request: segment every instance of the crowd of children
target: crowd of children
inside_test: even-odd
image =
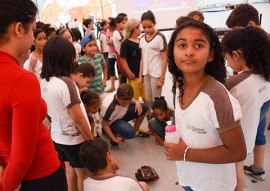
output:
[[[94,23],[92,19],[84,19],[83,23],[85,31],[83,36],[78,29],[61,28],[57,30],[49,24],[36,23],[37,28],[32,24],[34,40],[29,59],[24,59],[29,52],[16,57],[17,61],[37,77],[40,87],[41,97],[45,100],[47,107],[46,123],[53,142],[48,143],[48,148],[54,144],[58,157],[65,167],[66,180],[61,167],[56,171],[59,175],[59,189],[73,191],[93,190],[100,191],[111,187],[111,190],[128,190],[149,191],[149,186],[145,183],[117,175],[116,171],[121,168],[110,152],[107,142],[100,138],[98,128],[102,128],[103,134],[107,136],[111,145],[121,145],[136,137],[149,137],[151,133],[155,138],[155,144],[164,146],[166,159],[176,161],[176,169],[180,185],[185,191],[202,190],[229,191],[244,191],[244,172],[260,180],[265,180],[265,172],[263,168],[266,141],[264,133],[266,124],[266,113],[270,107],[270,58],[267,52],[270,48],[270,39],[264,30],[259,27],[258,15],[254,7],[247,4],[241,4],[232,12],[226,23],[232,30],[225,35],[221,42],[213,29],[204,22],[203,14],[198,11],[192,11],[185,17],[180,17],[176,22],[176,28],[173,32],[168,45],[165,36],[155,28],[156,20],[152,11],[147,11],[142,14],[140,21],[136,19],[128,19],[126,13],[119,13],[116,18],[111,17],[98,23],[100,29],[96,37],[93,31]],[[7,176],[10,172],[9,159],[13,153],[9,150],[10,156],[5,156],[0,148],[0,189],[7,188],[38,191],[41,184],[36,180],[27,187],[27,173],[16,179],[16,185],[9,180]],[[174,109],[168,107],[165,97],[161,96],[167,67],[173,78]],[[170,120],[176,127],[176,131],[180,138],[177,144],[165,141],[165,128]],[[247,153],[254,151],[254,164],[250,166],[243,166]],[[227,79],[225,58],[227,63],[237,74]],[[142,131],[141,124],[147,116],[149,132]],[[60,162],[51,154],[54,166],[52,172]],[[0,41],[0,54],[5,55],[3,45]],[[115,83],[117,73],[119,84],[117,90]],[[252,15],[244,15],[253,11],[255,20]],[[108,79],[111,86],[107,87]],[[0,140],[0,147],[4,144]],[[31,83],[36,84],[33,79]]]

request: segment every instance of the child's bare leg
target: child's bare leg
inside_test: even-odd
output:
[[[70,166],[69,162],[67,161],[65,161],[66,176],[68,185],[68,191],[78,191],[77,178],[77,176],[74,168]]]
[[[145,117],[146,113],[140,116],[141,117],[136,118],[136,120],[134,124],[135,132],[137,132],[140,128],[140,126],[142,122]]]
[[[83,182],[86,177],[89,176],[90,173],[89,172],[86,168],[75,168],[76,173],[77,177],[77,181],[78,189],[79,191],[83,191],[84,190],[83,187]]]

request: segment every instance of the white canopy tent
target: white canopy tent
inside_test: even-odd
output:
[[[37,5],[39,10],[39,15],[38,13],[37,19],[43,22],[48,23],[54,24],[65,23],[70,21],[74,19],[76,19],[80,21],[84,18],[88,18],[90,17],[98,19],[99,18],[106,18],[112,15],[112,10],[111,6],[112,4],[111,0],[34,0]]]

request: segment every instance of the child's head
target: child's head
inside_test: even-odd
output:
[[[140,22],[138,20],[134,19],[131,19],[127,21],[126,26],[125,38],[130,38],[130,36],[134,34],[137,37],[141,35],[141,29]]]
[[[227,19],[226,24],[228,27],[229,28],[241,27],[245,27],[249,25],[253,25],[251,26],[258,25],[256,26],[260,25],[259,18],[259,14],[256,8],[249,4],[240,4],[233,10]]]
[[[73,32],[69,31],[70,30],[65,28],[63,29],[58,29],[56,33],[57,35],[65,39],[66,39],[72,43],[73,41],[72,33]]]
[[[198,11],[192,11],[188,13],[187,17],[190,17],[198,21],[203,22],[204,22],[204,17],[202,12]]]
[[[270,45],[270,39],[268,35],[264,30],[259,27],[249,26],[251,27],[240,28],[236,28],[226,33],[222,40],[222,49],[229,66],[237,72],[242,71],[242,62],[246,62],[244,64],[255,73],[260,74],[264,76],[267,81],[270,77],[270,59],[269,55]]]
[[[193,20],[186,21],[182,23],[176,28],[171,37],[168,47],[168,67],[171,74],[173,75],[174,81],[178,82],[180,90],[182,89],[183,85],[183,73],[194,73],[198,70],[203,70],[207,74],[213,76],[217,80],[222,83],[224,83],[226,78],[226,71],[225,62],[222,53],[221,47],[218,36],[211,27],[204,23]]]
[[[126,21],[125,21],[124,17],[120,16],[117,16],[114,20],[116,27],[117,30],[124,30],[125,28]]]
[[[54,27],[50,24],[45,24],[42,28],[45,32],[48,40],[56,36],[56,31]]]
[[[155,98],[153,103],[152,108],[154,114],[157,119],[161,121],[164,121],[166,117],[166,113],[168,109],[167,103],[163,96]]]
[[[59,77],[63,76],[70,77],[70,74],[73,72],[74,68],[74,61],[76,57],[76,53],[73,44],[69,41],[63,38],[59,37],[54,37],[46,42],[43,52],[43,63],[41,75],[41,78],[45,78],[49,82],[49,78],[55,76],[55,77]]]
[[[96,74],[95,69],[92,65],[93,64],[86,63],[82,63],[80,64],[76,63],[74,67],[74,71],[72,75],[72,78],[78,87],[81,88],[88,87],[91,81],[93,81],[94,78]]]
[[[111,155],[108,148],[108,143],[101,139],[96,139],[94,140],[89,140],[87,141],[81,146],[80,151],[79,157],[84,166],[92,173],[96,173],[106,168],[111,157]]]
[[[128,17],[126,13],[120,13],[116,16],[122,16],[124,19],[126,23],[128,21]]]
[[[83,22],[83,24],[87,29],[92,30],[94,29],[94,24],[92,19],[88,18],[89,19],[84,19]]]
[[[41,28],[37,28],[34,32],[34,37],[33,48],[31,49],[32,51],[36,50],[40,52],[43,52],[44,47],[46,42],[47,42],[47,38],[45,33]]]
[[[87,36],[86,36],[82,38],[80,42],[82,49],[82,50],[87,56],[92,57],[96,54],[97,50],[97,46],[96,39],[91,35]]]
[[[94,114],[97,113],[99,109],[101,104],[101,100],[98,94],[96,93],[92,90],[87,90],[87,91],[82,93],[81,95],[81,99],[85,106],[87,114],[88,113]]]
[[[73,34],[73,41],[76,41],[77,42],[81,40],[82,38],[82,37],[81,33],[78,28],[72,28],[70,29]]]
[[[103,31],[107,31],[108,27],[108,24],[106,20],[102,20],[104,21],[101,21],[100,26]]]
[[[113,17],[109,17],[107,20],[109,30],[113,31],[113,29],[114,31],[116,27],[115,20]]]
[[[144,32],[148,35],[150,35],[154,33],[155,31],[156,20],[154,15],[152,11],[148,10],[148,11],[143,13],[141,17],[141,22]]]
[[[193,18],[186,16],[180,16],[176,21],[176,27],[177,27],[183,23],[189,21],[193,19]]]
[[[133,99],[134,95],[134,92],[132,87],[128,84],[120,84],[117,90],[116,96],[117,96],[119,103],[122,106],[126,106],[130,104],[132,99]]]

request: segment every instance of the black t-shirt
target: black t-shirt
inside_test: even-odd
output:
[[[120,50],[120,56],[121,58],[125,58],[131,71],[134,73],[136,78],[140,77],[139,76],[140,66],[141,53],[141,49],[139,47],[139,43],[134,42],[127,39],[126,39],[122,42]]]

